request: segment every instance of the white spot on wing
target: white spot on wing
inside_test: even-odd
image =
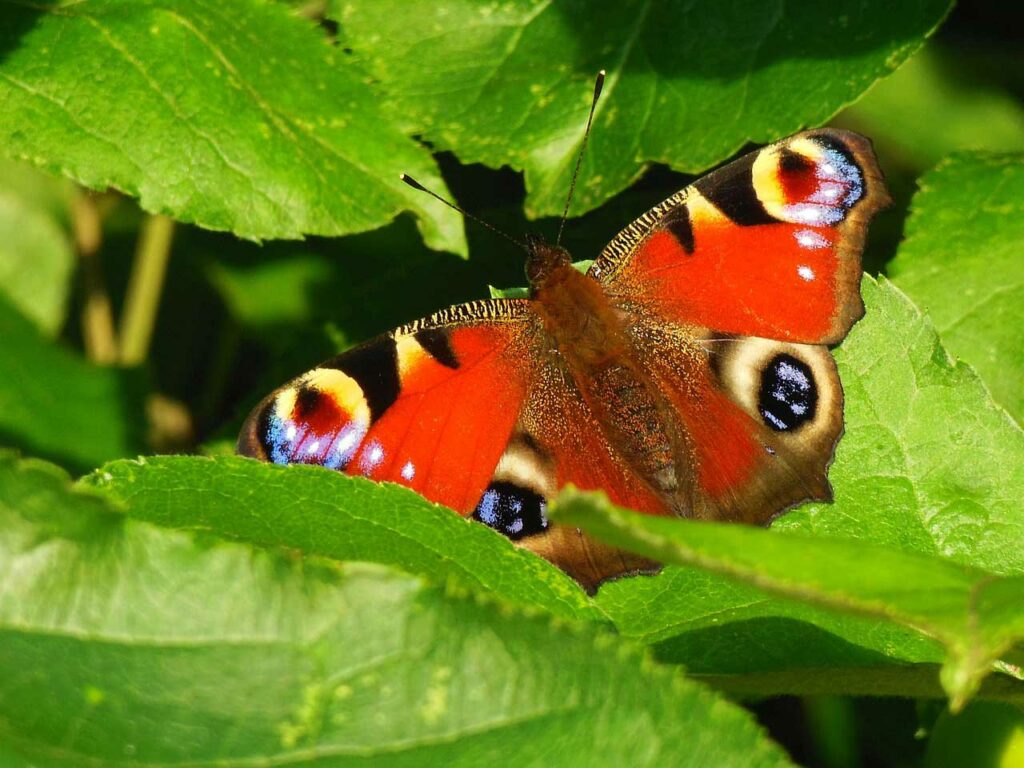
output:
[[[373,440],[367,447],[359,461],[360,468],[364,474],[369,475],[376,467],[380,465],[385,456],[385,452],[379,441]]]
[[[820,234],[811,230],[804,229],[796,231],[795,237],[799,245],[804,248],[813,249],[823,248],[829,245],[828,241]]]
[[[809,266],[805,265],[800,265],[797,270],[799,276],[806,281],[810,281],[814,280],[815,276],[814,272]]]

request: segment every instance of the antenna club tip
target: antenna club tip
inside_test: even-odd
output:
[[[598,73],[598,77],[602,79],[606,77],[606,71],[605,69],[601,69]]]
[[[410,176],[404,172],[399,175],[400,180],[411,187],[415,189],[423,191],[427,191],[422,185]]]

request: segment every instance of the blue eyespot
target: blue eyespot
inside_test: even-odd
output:
[[[758,400],[758,409],[767,426],[776,431],[791,431],[814,419],[817,402],[817,390],[812,371],[805,363],[788,354],[779,354],[773,358],[763,370]]]
[[[474,512],[473,517],[507,536],[513,540],[540,533],[547,529],[546,502],[542,496],[531,490],[506,481],[495,481],[488,486]]]

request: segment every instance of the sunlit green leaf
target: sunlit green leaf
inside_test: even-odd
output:
[[[312,23],[275,4],[244,0],[227,5],[199,0],[166,3],[159,0],[88,0],[34,5],[7,0],[0,5],[5,23],[0,28],[0,147],[4,153],[70,176],[91,188],[114,187],[139,198],[142,208],[253,239],[345,234],[381,227],[404,209],[416,212],[425,238],[434,248],[464,251],[460,219],[443,205],[401,183],[397,175],[405,170],[441,193],[446,189],[428,152],[398,132],[379,111],[376,97],[338,49],[331,47]]]
[[[830,473],[836,503],[808,505],[779,519],[774,526],[780,530],[857,540],[926,555],[938,555],[1004,575],[1024,574],[1024,511],[1018,501],[1024,494],[1024,434],[992,401],[972,370],[951,364],[929,324],[891,284],[866,280],[862,286],[868,312],[836,354],[846,395],[846,430]],[[829,614],[804,605],[781,604],[751,589],[694,570],[669,568],[657,577],[619,580],[602,586],[597,601],[624,633],[657,644],[659,657],[682,662],[707,674],[768,675],[776,690],[815,690],[815,668],[835,667],[834,684],[856,692],[891,691],[908,681],[892,665],[934,663],[940,658],[933,643],[907,630],[848,615]],[[735,681],[738,688],[759,684],[754,679]],[[859,668],[855,676],[844,674],[842,668]]]
[[[558,569],[533,554],[513,546],[509,540],[485,526],[462,517],[398,485],[382,485],[322,468],[298,465],[283,467],[241,458],[156,457],[108,464],[86,480],[129,505],[131,515],[166,526],[213,531],[225,536],[264,545],[279,546],[342,560],[361,560],[392,565],[439,580],[448,579],[520,604],[544,607],[558,616],[601,618],[580,587]]]
[[[950,561],[857,542],[786,532],[766,531],[751,527],[642,515],[613,507],[604,496],[565,491],[551,511],[553,519],[578,526],[606,542],[665,563],[694,567],[749,585],[770,594],[845,613],[876,618],[909,627],[942,642],[948,655],[941,680],[957,709],[964,704],[999,657],[1024,638],[1024,576],[1002,577]]]
[[[992,155],[966,154],[954,157],[923,178],[907,224],[907,236],[890,267],[890,276],[930,316],[949,352],[972,365],[987,383],[996,401],[1005,406],[1018,420],[1024,423],[1024,350],[1020,330],[1024,322],[1024,154]]]
[[[19,463],[0,457],[0,754],[8,764],[102,768],[127,765],[311,766],[424,765],[609,766],[790,766],[781,749],[765,738],[746,712],[676,674],[645,662],[630,647],[598,628],[553,623],[549,616],[524,614],[447,591],[379,566],[332,564],[225,542],[208,535],[169,530],[121,516],[93,493],[73,492],[57,469],[37,462]]]

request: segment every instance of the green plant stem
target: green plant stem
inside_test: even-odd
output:
[[[94,362],[104,364],[114,363],[117,358],[117,340],[115,335],[111,303],[106,289],[99,257],[99,251],[102,240],[101,218],[94,199],[89,193],[83,190],[76,194],[72,201],[71,215],[75,246],[81,260],[84,295],[81,320],[84,345],[88,358]]]
[[[855,716],[851,700],[837,697],[825,696],[804,699],[804,707],[810,733],[820,765],[830,768],[855,768],[861,764],[857,740]]]
[[[173,236],[173,220],[163,215],[152,215],[147,218],[142,229],[128,286],[125,305],[122,316],[120,333],[121,339],[120,362],[127,366],[140,364],[146,358],[154,326]]]

